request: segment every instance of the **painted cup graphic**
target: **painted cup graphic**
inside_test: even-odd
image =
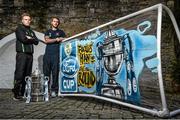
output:
[[[108,83],[103,84],[101,91],[101,94],[113,97],[117,97],[121,99],[124,99],[124,91],[120,84],[117,83],[115,78],[114,76],[118,74],[121,68],[123,61],[123,42],[122,38],[117,36],[112,30],[108,30],[107,33],[107,35],[104,41],[102,49],[103,53],[103,62],[105,70],[108,75]]]

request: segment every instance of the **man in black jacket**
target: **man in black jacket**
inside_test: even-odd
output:
[[[25,81],[25,76],[30,76],[32,71],[33,55],[34,50],[33,45],[33,44],[36,45],[38,44],[38,40],[35,34],[31,29],[30,27],[31,19],[30,15],[27,13],[23,13],[21,17],[22,23],[23,24],[18,25],[15,32],[16,36],[16,53],[17,51],[16,58],[16,66],[14,76],[14,86],[13,90],[12,90],[14,94],[14,98],[12,99],[16,100],[21,99],[24,94],[26,82]]]

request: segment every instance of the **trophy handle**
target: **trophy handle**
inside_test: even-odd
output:
[[[49,101],[49,97],[48,88],[48,84],[49,78],[50,77],[46,76],[44,78],[44,99],[45,101]]]
[[[97,57],[98,61],[96,68],[96,76],[98,77],[97,80],[98,81],[100,81],[101,77],[101,74],[100,76],[102,69],[101,63],[102,61],[103,51],[102,53],[103,43],[101,42],[97,42],[96,47],[95,56]],[[98,71],[98,72],[97,73],[97,71]]]
[[[24,96],[26,99],[26,103],[30,103],[31,97],[31,86],[32,80],[30,76],[26,76],[25,78],[26,84],[25,89]]]
[[[145,21],[141,23],[137,26],[137,30],[140,34],[144,34],[151,26],[151,22],[149,21]],[[140,27],[142,27],[145,26],[143,30],[140,29]]]
[[[98,42],[97,42],[95,50],[97,51],[95,51],[95,55],[97,58],[98,62],[96,66],[96,76],[97,78],[96,91],[98,95],[102,92],[101,91],[100,89],[102,85],[103,79],[102,70],[103,72],[102,64],[103,60],[102,62],[103,56],[103,50],[102,52],[103,47],[103,43],[100,41]]]
[[[98,60],[102,60],[103,54],[102,50],[103,46],[103,43],[102,42],[98,42],[96,45],[96,50],[95,48],[96,52],[95,50],[95,56],[96,56]]]

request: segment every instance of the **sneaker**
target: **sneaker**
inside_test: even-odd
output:
[[[56,97],[56,94],[53,90],[51,93],[51,97]]]
[[[22,99],[27,99],[27,97],[26,96],[22,96]]]
[[[13,99],[15,101],[22,101],[22,97],[18,96],[14,96]]]

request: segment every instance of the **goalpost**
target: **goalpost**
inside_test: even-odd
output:
[[[162,19],[162,15],[163,9],[167,12],[170,17],[176,32],[180,44],[180,32],[173,14],[169,8],[162,4],[158,4],[153,6],[128,15],[91,29],[75,35],[64,40],[61,44],[60,51],[60,63],[59,86],[59,91],[58,96],[80,96],[91,97],[111,102],[129,107],[152,114],[153,115],[161,117],[173,116],[180,113],[180,109],[175,110],[171,111],[168,108],[165,93],[163,82],[161,60],[161,37]],[[144,101],[142,95],[145,93],[140,89],[146,90],[146,88],[142,86],[140,82],[147,82],[148,85],[148,81],[145,81],[143,75],[147,76],[142,73],[143,70],[152,70],[150,74],[156,77],[157,74],[157,79],[159,90],[161,107],[159,110],[152,106],[148,107],[140,105]],[[110,53],[112,52],[107,53],[105,48],[107,44],[112,43],[109,39],[114,39],[114,43],[118,39],[122,43],[121,50],[117,59],[113,64],[115,66],[119,66],[118,70],[115,70],[116,74],[112,72],[115,68],[111,68],[112,66],[107,65],[112,63],[111,57],[116,52]],[[88,84],[83,81],[79,80],[82,77],[80,69],[86,69],[84,68],[93,69],[92,71],[88,71],[88,73],[95,73],[94,77],[95,81],[94,83],[88,83]],[[155,20],[153,21],[146,20],[143,16],[137,18],[136,16],[152,11],[153,11],[157,12],[157,18],[151,18]],[[140,59],[135,55],[139,53],[143,56],[146,52],[150,55],[142,58],[142,62],[147,58],[149,59],[143,63],[147,63],[146,67],[138,68],[140,64],[135,62]],[[83,64],[79,55],[86,55],[92,54],[88,57],[94,56],[93,65],[91,66],[92,63],[86,64],[86,60]],[[148,64],[148,60],[153,58],[153,54],[158,61],[156,68],[157,72],[152,72],[154,70],[153,67],[148,67],[152,65],[152,64]],[[157,46],[152,50],[145,45],[144,49],[142,47],[138,48],[138,44],[146,44],[147,40],[151,41],[146,45],[153,47],[153,43],[149,44],[150,42],[154,42]],[[95,52],[84,54],[79,52],[83,48],[88,47],[91,46],[91,50]],[[133,17],[138,20],[143,19],[141,22],[136,24],[138,29],[134,31]],[[148,49],[145,53],[141,53],[140,51]],[[132,69],[129,73],[128,64]],[[92,45],[87,42],[85,41],[88,40],[92,42]],[[119,59],[122,59],[120,63],[116,64]],[[119,27],[126,28],[121,30]],[[157,28],[150,27],[154,25]],[[74,50],[74,56],[71,54]],[[113,47],[114,46],[118,45],[113,43]],[[127,74],[122,77],[123,73]],[[122,79],[126,79],[126,80],[122,82]],[[134,79],[138,81],[134,83]],[[153,65],[157,64],[154,61]],[[101,46],[103,50],[101,52]],[[105,58],[109,57],[108,60]],[[128,25],[126,22],[127,19]],[[121,20],[123,23],[121,24]],[[77,64],[76,66],[73,64]],[[113,69],[112,71],[109,69]],[[130,77],[128,76],[130,73]],[[100,90],[98,89],[100,86]],[[97,85],[102,84],[99,86]]]

